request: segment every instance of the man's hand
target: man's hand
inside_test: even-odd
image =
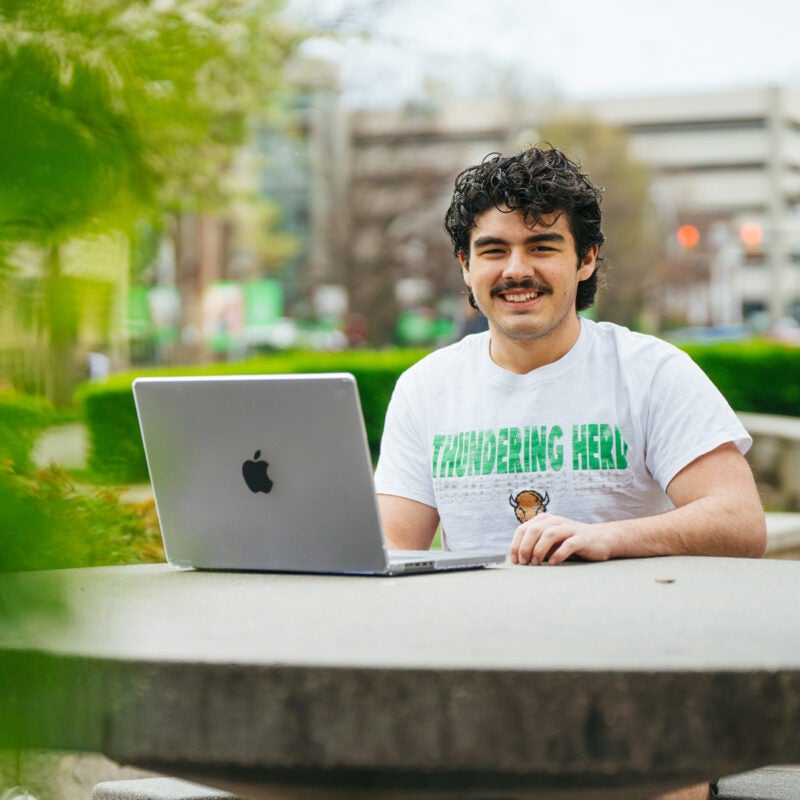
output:
[[[510,550],[510,561],[516,564],[559,564],[572,556],[591,561],[604,561],[612,557],[612,532],[609,525],[580,523],[557,515],[541,513],[518,527],[514,535]]]

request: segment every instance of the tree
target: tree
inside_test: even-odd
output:
[[[281,83],[282,65],[301,40],[300,34],[279,21],[280,0],[96,0],[90,4],[72,0],[5,0],[0,13],[0,197],[0,256],[16,242],[35,243],[46,250],[43,325],[49,348],[53,401],[62,406],[70,395],[74,321],[70,319],[69,286],[61,268],[61,246],[72,236],[114,229],[128,232],[145,213],[187,210],[219,203],[222,193],[220,178],[249,131],[248,125]],[[13,260],[4,258],[6,275]]]
[[[606,262],[605,290],[598,291],[597,312],[600,318],[634,327],[643,326],[663,269],[664,261],[664,245],[650,197],[651,176],[648,169],[631,154],[628,136],[622,131],[590,118],[562,117],[538,127],[539,136],[584,164],[593,182],[605,188],[602,207],[607,244],[602,249]]]

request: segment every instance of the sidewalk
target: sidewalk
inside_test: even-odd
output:
[[[78,422],[74,422],[45,430],[36,442],[31,455],[37,466],[46,467],[51,461],[63,468],[72,470],[85,468],[88,456],[88,436],[85,424]]]
[[[68,470],[86,469],[89,447],[87,430],[82,422],[74,422],[48,429],[40,436],[33,449],[32,454],[33,461],[37,466],[44,467],[51,463]],[[152,498],[152,491],[149,483],[125,486],[120,499],[134,503],[145,502]]]

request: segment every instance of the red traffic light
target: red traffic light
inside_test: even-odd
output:
[[[697,227],[690,224],[686,224],[677,229],[676,236],[677,240],[680,245],[687,249],[691,249],[697,246],[700,241],[701,235]]]

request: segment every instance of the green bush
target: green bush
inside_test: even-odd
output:
[[[16,471],[23,473],[29,472],[32,466],[31,451],[39,433],[54,420],[55,412],[46,401],[9,391],[2,391],[0,395],[0,461],[10,461]]]
[[[147,471],[131,388],[133,378],[145,375],[239,374],[267,374],[313,372],[349,372],[355,375],[358,383],[369,444],[373,457],[377,456],[385,412],[393,387],[400,373],[424,355],[422,350],[389,350],[385,351],[353,351],[331,354],[305,353],[282,354],[241,363],[147,370],[119,375],[102,384],[85,384],[80,391],[90,442],[89,466],[97,480],[122,483],[147,481]],[[800,348],[762,341],[681,346],[707,374],[737,411],[778,414],[792,416],[800,416]]]
[[[800,416],[800,348],[771,342],[755,340],[742,343],[722,343],[714,345],[687,345],[681,346],[707,374],[736,411],[793,416]]]
[[[285,374],[293,373],[348,372],[356,376],[369,444],[373,457],[377,456],[386,408],[398,376],[427,352],[419,350],[388,350],[384,351],[351,351],[340,353],[301,353],[283,354],[232,364],[219,364],[172,368],[150,369],[117,375],[103,383],[84,384],[78,392],[89,434],[89,469],[96,480],[117,483],[145,482],[148,477],[131,387],[135,377],[161,375]]]
[[[113,483],[139,482],[147,480],[147,470],[131,387],[132,377],[119,376],[101,385],[93,385],[81,395],[89,441],[88,468],[98,481]]]

